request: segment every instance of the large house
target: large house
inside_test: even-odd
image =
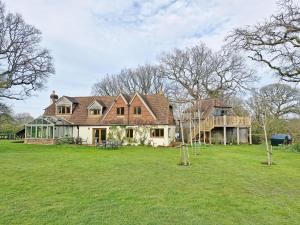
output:
[[[59,98],[54,92],[50,95],[51,103],[45,110],[43,115],[26,125],[26,132],[25,143],[54,144],[61,138],[69,137],[74,139],[78,138],[88,145],[94,145],[109,139],[119,140],[126,144],[149,144],[155,146],[168,146],[175,138],[175,125],[172,107],[164,94],[142,95],[136,92],[133,96],[120,93],[118,96],[101,96],[75,97],[63,96]]]
[[[187,141],[194,140],[194,141],[199,140],[199,134],[201,141],[209,144],[214,143],[225,144],[234,144],[247,143],[252,144],[251,131],[251,118],[248,116],[237,116],[234,112],[231,106],[226,104],[223,100],[219,99],[205,99],[195,103],[192,107],[185,111],[183,119],[184,136]],[[199,114],[200,116],[200,124],[199,121]]]

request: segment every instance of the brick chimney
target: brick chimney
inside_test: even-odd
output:
[[[54,89],[51,95],[50,96],[50,101],[51,99],[50,103],[52,104],[55,103],[58,98],[58,96],[55,92]]]

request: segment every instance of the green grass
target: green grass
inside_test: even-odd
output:
[[[156,224],[163,225],[236,224],[240,225],[249,224],[275,225],[292,224],[298,225],[300,220],[300,153],[278,150],[274,150],[274,160],[276,165],[269,167],[262,164],[266,157],[262,146],[215,146],[205,147],[197,157],[191,156],[192,166],[188,167],[178,166],[179,153],[176,149],[141,147],[125,147],[115,151],[97,150],[93,147],[28,145],[4,141],[0,141],[0,224],[93,224],[126,225]]]

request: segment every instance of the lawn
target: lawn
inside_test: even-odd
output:
[[[266,157],[262,146],[212,146],[204,148],[197,157],[191,156],[192,165],[188,167],[178,166],[179,153],[177,149],[141,147],[124,147],[118,150],[98,150],[93,147],[73,146],[66,145],[54,146],[29,145],[0,141],[0,224],[100,224],[119,225],[123,224],[132,225],[151,224],[168,225],[232,224],[293,225],[300,224],[300,154],[281,150],[274,150],[274,160],[276,165],[269,167],[262,164]]]

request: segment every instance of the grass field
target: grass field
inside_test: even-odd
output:
[[[201,154],[196,157],[191,156],[192,166],[188,167],[177,166],[179,155],[178,150],[163,148],[154,149],[149,147],[124,147],[118,150],[98,150],[93,147],[28,145],[4,141],[0,141],[0,224],[101,224],[118,225],[122,224],[133,225],[149,224],[172,225],[214,224],[218,225],[229,224],[296,225],[300,224],[300,154],[281,150],[274,151],[274,160],[276,165],[269,167],[262,164],[266,157],[262,146],[211,146],[201,150]]]

